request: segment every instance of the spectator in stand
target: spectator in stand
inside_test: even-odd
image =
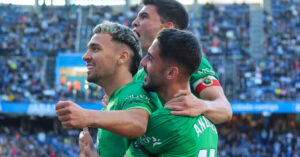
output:
[[[32,11],[27,11],[20,6],[8,5],[2,5],[1,3],[0,8],[1,12],[0,19],[0,23],[2,24],[0,28],[0,39],[2,39],[0,45],[0,49],[4,54],[8,55],[29,56],[33,55],[36,56],[40,56],[55,55],[59,51],[75,51],[75,37],[77,21],[77,14],[76,9],[70,9],[67,7],[45,7],[44,10],[39,13]]]
[[[219,5],[207,4],[202,7],[201,12],[190,12],[191,17],[189,29],[199,36],[203,45],[204,54],[207,58],[220,77],[220,82],[223,83],[224,90],[229,100],[240,101],[298,101],[300,97],[300,46],[299,11],[300,5],[291,1],[272,1],[272,14],[266,12],[264,17],[265,45],[263,61],[254,61],[249,58],[249,49],[250,40],[249,33],[249,21],[250,16],[249,5],[245,4]],[[78,18],[79,12],[79,8],[72,5],[67,7],[53,7],[43,6],[41,12],[37,13],[33,10],[29,10],[25,7],[12,5],[0,4],[0,8],[1,12],[0,17],[0,71],[4,74],[0,76],[1,85],[0,86],[2,101],[20,101],[53,102],[59,100],[62,96],[66,99],[75,99],[72,92],[67,90],[65,86],[57,86],[53,87],[43,81],[42,67],[40,66],[43,60],[40,58],[34,60],[32,56],[49,56],[55,55],[60,52],[74,52]],[[137,7],[132,7],[130,11],[125,14],[115,10],[110,6],[89,6],[81,8],[91,9],[91,13],[87,17],[89,30],[101,21],[106,20],[116,21],[125,25],[127,25],[136,17]],[[225,67],[224,62],[227,64],[234,64],[233,67],[238,67],[232,80],[223,80],[225,75]],[[89,99],[84,101],[99,101],[99,90],[91,87],[89,93]],[[236,63],[223,61],[224,57],[233,55],[238,56]],[[16,58],[16,56],[31,56],[27,59]],[[24,89],[23,93],[19,89]]]

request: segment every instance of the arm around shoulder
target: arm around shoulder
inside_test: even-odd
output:
[[[206,107],[207,105],[207,111],[203,112],[204,116],[205,116],[215,124],[219,124],[225,122],[230,121],[232,117],[232,111],[231,106],[225,95],[221,86],[212,86],[207,88],[206,88],[200,93],[200,97],[205,104]]]
[[[91,122],[90,126],[107,130],[124,137],[129,138],[135,138],[139,137],[145,133],[147,129],[149,114],[146,110],[142,109],[130,109],[129,110],[125,110],[103,111],[99,111],[89,110],[89,115],[91,118]]]

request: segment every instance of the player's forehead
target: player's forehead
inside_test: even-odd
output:
[[[111,45],[113,41],[110,39],[112,39],[111,35],[110,35],[106,33],[95,33],[92,37],[87,46],[89,47],[90,46],[98,46]]]
[[[146,14],[150,16],[159,16],[159,14],[157,12],[157,7],[154,5],[148,4],[150,5],[147,5],[143,6],[143,8],[139,11],[138,15],[139,13],[139,15]]]
[[[158,56],[159,54],[160,49],[159,48],[159,42],[156,38],[151,45],[148,50],[148,54],[150,54],[152,56]]]

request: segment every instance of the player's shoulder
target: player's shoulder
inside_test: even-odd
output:
[[[133,82],[128,83],[122,91],[124,93],[148,93],[144,90],[143,86],[143,82],[135,81],[131,81]]]
[[[144,70],[144,68],[140,68],[142,69],[139,69],[137,73],[134,75],[133,80],[134,81],[139,81],[144,82],[144,78],[146,74]]]
[[[136,74],[141,74],[145,72],[143,67],[142,69],[141,67],[141,70],[140,68]]]
[[[219,79],[218,76],[214,70],[211,65],[205,57],[202,57],[200,66],[199,67],[192,75],[190,80],[191,82],[192,83],[198,80],[207,76],[211,76],[216,78],[217,80]]]
[[[199,67],[195,73],[193,74],[201,74],[206,73],[215,74],[215,72],[208,60],[203,56],[201,59],[201,63]]]
[[[152,127],[165,126],[169,129],[167,130],[175,130],[180,129],[177,127],[170,128],[170,126],[177,126],[184,125],[189,119],[189,117],[181,116],[177,116],[170,113],[172,112],[168,109],[164,108],[160,108],[156,110],[156,111],[151,114],[149,123],[150,123],[154,126]]]
[[[132,102],[142,102],[147,103],[147,104],[151,102],[151,98],[148,92],[143,89],[143,84],[142,82],[138,82],[132,81],[134,82],[131,82],[122,88],[119,94],[118,95],[118,99],[125,103]]]

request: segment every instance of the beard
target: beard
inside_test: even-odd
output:
[[[147,83],[149,84],[145,84],[143,85],[143,89],[145,89],[145,90],[150,92],[150,91],[154,92],[158,91],[159,87],[158,85],[154,84],[153,84]]]
[[[158,77],[153,77],[155,76],[151,77],[152,76],[148,77],[147,83],[146,81],[143,86],[143,87],[146,91],[157,92],[162,86],[162,82],[160,78]]]
[[[99,81],[99,77],[96,75],[88,75],[87,77],[87,81],[91,83],[97,83],[95,82]]]

